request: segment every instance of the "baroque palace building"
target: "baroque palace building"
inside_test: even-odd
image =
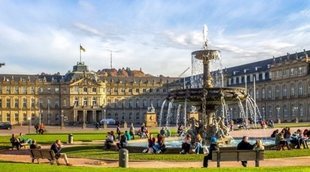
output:
[[[233,67],[223,69],[224,86],[231,87],[246,87],[249,94],[252,98],[255,98],[261,115],[260,118],[265,119],[271,119],[275,121],[290,122],[298,120],[299,121],[310,121],[310,70],[309,66],[310,62],[310,51],[303,50],[305,51],[292,54],[289,54],[264,60]],[[234,119],[242,117],[238,106],[233,104],[228,106],[228,116]],[[191,84],[194,87],[201,87],[202,77],[200,74],[195,76],[186,78],[186,82]],[[221,71],[214,71],[213,74],[215,82],[217,86],[221,85]],[[254,97],[254,91],[256,95]],[[254,89],[254,84],[255,86],[255,92]]]
[[[59,125],[63,126],[65,123],[69,125],[82,125],[84,128],[86,124],[92,124],[99,121],[104,118],[112,118],[117,121],[138,124],[144,123],[144,116],[148,107],[152,106],[156,109],[157,115],[159,115],[161,104],[168,94],[169,90],[174,89],[179,87],[178,78],[163,77],[163,76],[156,77],[145,74],[140,70],[121,69],[117,71],[116,69],[103,70],[95,72],[90,71],[84,63],[78,62],[73,68],[73,70],[64,75],[57,74],[51,75],[43,73],[39,75],[24,75],[4,74],[0,75],[0,122],[9,122],[20,125],[28,123],[31,118],[32,125],[41,122],[48,125]]]

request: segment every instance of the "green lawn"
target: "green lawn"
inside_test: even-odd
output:
[[[114,151],[107,151],[102,149],[102,146],[80,146],[82,147],[78,147],[64,148],[63,151],[67,153],[69,157],[87,158],[96,159],[114,160],[118,160],[118,152]],[[130,160],[147,160],[170,161],[200,161],[202,160],[204,155],[190,154],[185,155],[181,154],[155,154],[135,153],[130,153],[129,156]],[[302,156],[310,156],[310,150],[308,149],[303,149],[299,150],[295,149],[297,150],[291,150],[279,151],[269,150],[265,151],[265,159],[276,158],[299,157]]]
[[[156,172],[161,171],[174,172],[183,171],[181,172],[193,171],[197,172],[203,171],[216,172],[214,171],[229,172],[244,171],[245,169],[240,167],[238,168],[219,168],[221,169],[213,168],[206,169],[200,168],[164,168],[160,169],[150,168],[143,168],[139,169],[135,168],[129,168],[125,169],[119,168],[84,167],[74,167],[60,166],[44,164],[36,164],[16,163],[4,162],[0,162],[1,168],[1,172],[11,172],[18,171],[29,172],[27,171],[36,172],[43,172],[41,171],[48,172],[75,172],[110,172],[108,171],[115,172],[146,172],[144,171],[151,172]],[[257,168],[253,167],[248,167],[245,171],[252,172],[266,172],[264,171],[273,172],[305,172],[310,171],[310,167],[287,167],[283,168],[279,167],[261,167]]]
[[[32,134],[28,134],[24,137],[30,138],[36,140],[38,144],[50,144],[54,142],[55,142],[55,140],[59,139],[63,142],[67,142],[68,134],[69,133],[47,133],[43,135]],[[73,134],[74,138],[74,141],[78,141],[89,142],[93,140],[104,140],[106,137],[106,133],[75,133]],[[0,149],[1,147],[4,148],[10,146],[10,136],[0,136]]]
[[[302,122],[298,123],[283,123],[279,124],[275,123],[275,128],[279,128],[290,127],[310,127],[310,123],[308,122]]]

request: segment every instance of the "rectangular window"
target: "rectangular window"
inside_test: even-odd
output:
[[[79,106],[79,101],[78,97],[75,97],[74,104],[74,106]]]
[[[15,93],[19,94],[17,93],[19,93],[19,89],[17,85],[15,88]]]
[[[36,88],[32,87],[31,87],[30,91],[31,89],[31,94],[34,94],[35,93],[35,89]]]
[[[137,87],[136,92],[139,93],[139,89]]]
[[[27,87],[22,87],[22,94],[26,94],[27,92]]]
[[[10,86],[7,86],[6,89],[6,93],[9,94],[11,89]]]
[[[3,122],[2,115],[0,112],[0,122]]]
[[[87,87],[84,87],[83,90],[85,92],[87,92]]]
[[[88,101],[87,103],[87,97],[85,97],[83,101],[83,105],[86,106],[87,106]]]
[[[31,100],[31,108],[35,108],[35,99],[33,97]]]
[[[15,108],[19,108],[19,99],[15,99],[14,106]]]
[[[23,98],[23,108],[27,108],[27,99],[25,98]]]
[[[23,115],[23,121],[27,121],[27,114],[25,112]]]
[[[6,106],[7,108],[11,108],[11,99],[7,99],[6,102]]]
[[[11,117],[10,113],[7,113],[7,117],[6,115],[7,119],[7,122],[10,122],[11,121]]]
[[[97,97],[93,97],[92,104],[94,106],[98,105],[97,104]]]
[[[67,106],[67,100],[65,98],[63,101],[63,106]]]
[[[92,92],[96,93],[97,92],[97,88],[93,87],[95,88],[92,88]]]
[[[15,113],[15,122],[18,122],[19,120],[19,114],[17,113]]]
[[[2,108],[2,99],[0,99],[0,108]]]

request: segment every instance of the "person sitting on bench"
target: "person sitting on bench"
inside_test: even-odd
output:
[[[32,143],[30,145],[30,149],[41,149],[41,146],[36,143],[36,140],[32,140]]]
[[[254,146],[252,145],[248,142],[248,138],[247,136],[243,136],[242,140],[237,146],[237,150],[252,150]],[[247,161],[241,161],[242,165],[242,166],[247,167]]]
[[[18,138],[17,139],[13,133],[10,139],[10,141],[12,145],[12,148],[13,150],[15,146],[18,151],[21,147],[21,144]]]
[[[52,144],[50,149],[55,153],[56,160],[57,164],[59,164],[58,160],[59,158],[63,158],[67,166],[71,166],[71,165],[68,160],[67,155],[65,153],[61,153],[61,151],[62,145],[60,140],[56,140],[55,143]]]

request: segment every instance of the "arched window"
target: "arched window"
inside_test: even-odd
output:
[[[267,98],[265,96],[265,88],[262,88],[262,99],[263,99]]]
[[[299,111],[299,116],[302,117],[304,116],[304,109],[302,104],[299,104],[299,109],[298,107]]]
[[[292,83],[290,86],[290,96],[295,96],[296,92],[295,94],[295,85]]]
[[[282,88],[283,92],[282,93],[283,97],[287,97],[287,86],[285,85],[283,85],[283,90]]]
[[[275,87],[275,98],[279,98],[280,96],[280,89],[278,85]]]
[[[283,105],[283,111],[284,117],[288,117],[288,110],[286,105]]]
[[[303,94],[303,86],[301,82],[299,83],[298,84],[298,96],[302,96]]]

